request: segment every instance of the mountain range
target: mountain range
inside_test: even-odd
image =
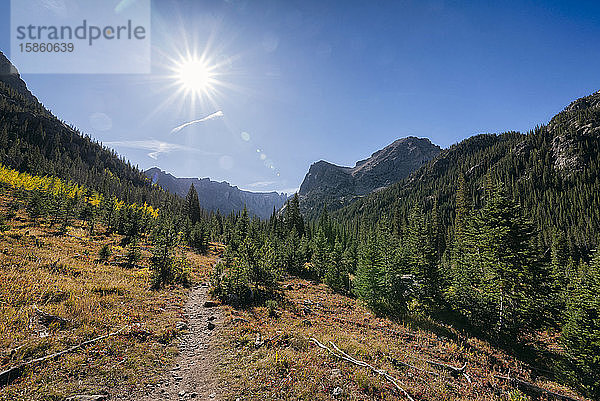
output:
[[[115,152],[52,115],[29,90],[16,69],[4,55],[0,52],[0,110],[3,130],[0,134],[0,161],[7,166],[36,174],[50,174],[73,180],[111,195],[116,195],[128,200],[155,203],[162,196],[152,184],[180,196],[185,196],[192,182],[197,189],[201,206],[210,211],[218,210],[226,214],[232,211],[240,211],[245,205],[250,213],[261,218],[268,218],[274,209],[280,209],[286,201],[286,195],[274,192],[256,193],[242,190],[225,182],[216,182],[206,178],[178,178],[157,168],[142,172]],[[352,167],[344,167],[321,161],[311,166],[300,188],[301,211],[308,217],[315,217],[325,205],[332,211],[349,204],[354,200],[398,182],[440,152],[440,148],[424,138],[409,137],[398,140]]]
[[[241,190],[237,186],[232,186],[226,182],[219,182],[213,181],[208,178],[178,178],[156,167],[154,167],[144,172],[153,182],[169,192],[185,197],[189,190],[191,185],[193,184],[198,194],[199,202],[201,207],[206,210],[215,211],[219,210],[223,214],[228,214],[233,211],[238,212],[246,207],[250,215],[255,215],[260,218],[265,219],[271,215],[274,209],[280,209],[284,204],[287,199],[287,195],[274,192],[260,193]]]

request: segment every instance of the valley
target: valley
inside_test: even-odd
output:
[[[36,74],[23,62],[24,76],[10,60],[0,38],[0,401],[301,400],[533,400],[600,401],[600,106],[593,35],[600,9],[582,4],[456,4],[448,2],[386,2],[364,5],[337,2],[146,1],[93,2],[116,21],[134,12],[156,25],[138,42],[145,48],[137,58],[131,41],[108,41],[100,58],[98,42],[85,49],[98,57],[87,66],[84,54],[20,54],[12,61],[37,56],[36,68],[45,66],[43,56],[64,56],[63,74]],[[12,13],[0,2],[0,18],[68,18],[91,2],[45,1],[26,10],[21,0],[11,2]],[[110,74],[108,59],[132,66],[147,59],[139,74]]]

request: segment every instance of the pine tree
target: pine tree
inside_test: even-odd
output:
[[[565,236],[562,231],[555,231],[552,240],[550,262],[551,286],[549,295],[550,305],[548,320],[556,325],[560,323],[573,289],[571,284],[575,282],[576,275],[575,263],[569,256]]]
[[[245,205],[243,209],[235,224],[235,227],[231,236],[227,242],[229,243],[231,247],[233,252],[237,251],[238,247],[242,244],[249,234],[250,222],[247,209]]]
[[[299,198],[297,193],[295,193],[293,198],[287,202],[286,207],[284,213],[284,223],[289,233],[294,227],[301,238],[305,233],[305,226],[304,221],[300,212],[299,203]]]
[[[370,235],[366,240],[362,242],[359,251],[359,255],[356,275],[353,281],[353,291],[370,309],[379,314],[385,313],[385,301],[384,297],[385,293],[381,279],[382,275],[381,266],[381,256],[378,251],[377,240],[375,236]]]
[[[303,272],[304,263],[306,260],[304,255],[302,252],[302,244],[295,229],[293,229],[288,235],[284,243],[284,246],[280,246],[283,254],[283,265],[291,274],[302,274]]]
[[[328,264],[325,268],[324,281],[330,288],[336,292],[344,294],[349,291],[349,278],[347,266],[343,257],[343,247],[339,239],[336,239],[334,247],[328,260]]]
[[[106,263],[110,257],[112,253],[110,248],[108,244],[104,244],[101,248],[98,255],[99,257],[99,261],[103,263]]]
[[[436,251],[433,243],[433,239],[424,216],[420,208],[416,204],[409,214],[408,231],[408,258],[412,273],[421,286],[419,299],[423,305],[431,309],[439,303],[440,295],[440,283],[438,271]]]
[[[321,232],[324,236],[329,248],[333,248],[334,243],[336,238],[335,237],[333,229],[333,224],[329,215],[326,205],[324,205],[321,213],[317,222],[317,232]]]
[[[456,201],[454,227],[453,246],[451,251],[453,259],[460,262],[463,261],[464,252],[469,233],[468,231],[469,225],[471,204],[468,190],[464,175],[461,173],[458,180],[458,189],[456,195]]]
[[[380,267],[380,290],[382,294],[381,307],[381,312],[391,316],[399,317],[403,316],[407,311],[408,303],[414,296],[414,291],[418,282],[415,278],[409,260],[405,256],[406,252],[399,242],[396,236],[393,234],[391,226],[386,219],[382,219],[378,224],[375,244],[376,250],[379,255]]]
[[[185,203],[186,213],[193,225],[195,225],[201,218],[201,210],[199,202],[198,194],[192,182],[186,197]]]
[[[162,286],[176,281],[181,273],[175,264],[175,258],[174,249],[177,244],[178,238],[177,231],[174,226],[172,219],[163,214],[157,223],[152,235],[152,241],[153,245],[152,252],[152,256],[150,260],[151,268],[154,274],[153,281],[153,288],[159,288]]]
[[[205,227],[203,221],[199,221],[195,223],[190,232],[189,243],[190,246],[195,249],[199,252],[203,254],[207,254],[209,247],[209,237],[208,232]]]
[[[126,260],[126,265],[131,268],[136,266],[141,259],[141,253],[138,241],[137,239],[133,239],[127,246],[127,250],[125,258]]]
[[[570,366],[565,367],[570,380],[582,388],[587,395],[594,399],[600,399],[600,296],[600,250],[595,252],[593,259],[589,265],[582,265],[574,284],[574,289],[569,299],[566,316],[566,322],[562,330],[561,340],[565,347]]]
[[[219,210],[217,210],[215,214],[213,216],[211,220],[211,234],[212,238],[216,241],[222,241],[223,230],[223,218]]]
[[[32,194],[28,204],[27,209],[31,217],[35,222],[39,218],[44,217],[48,212],[48,202],[47,198],[42,191],[35,190]]]
[[[481,276],[477,265],[473,263],[469,254],[472,250],[474,244],[471,214],[470,212],[471,206],[469,194],[463,173],[458,177],[458,188],[456,194],[455,218],[452,233],[452,242],[447,253],[448,257],[444,268],[445,296],[452,308],[468,320],[473,320],[478,308],[477,293]]]
[[[342,259],[345,266],[349,274],[355,274],[357,266],[358,258],[358,254],[357,241],[351,240],[345,249],[342,255]]]
[[[280,277],[283,272],[277,268],[276,261],[276,251],[274,243],[268,239],[264,241],[264,242],[260,250],[260,257],[258,267],[259,267],[258,274],[254,277],[256,286],[260,285],[264,287],[267,291],[271,292],[276,289]]]
[[[92,202],[93,196],[93,191],[89,187],[85,193],[83,205],[81,212],[81,216],[87,223],[90,236],[93,233],[96,219],[97,213],[96,205]]]
[[[314,278],[318,279],[322,279],[328,266],[331,264],[331,255],[332,251],[329,245],[324,229],[318,227],[317,232],[312,241],[312,256],[311,261]]]
[[[491,185],[487,189],[485,205],[474,221],[474,237],[475,241],[472,245],[470,256],[473,263],[480,268],[480,280],[477,284],[480,296],[478,304],[482,328],[493,328],[493,333],[500,338],[505,337],[511,339],[520,333],[532,330],[539,325],[540,309],[544,304],[542,295],[545,283],[545,276],[541,265],[535,257],[532,241],[534,232],[532,224],[524,216],[519,206],[506,195],[503,185]]]

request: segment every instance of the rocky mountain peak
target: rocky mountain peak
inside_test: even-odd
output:
[[[356,162],[354,167],[339,166],[322,160],[311,165],[299,191],[301,207],[305,213],[316,214],[326,203],[330,210],[334,210],[347,204],[359,197],[388,186],[406,177],[424,163],[434,158],[441,151],[440,147],[431,143],[429,139],[412,137],[398,139],[384,148],[373,153],[369,158]]]
[[[592,108],[600,107],[600,91],[598,91],[588,96],[580,98],[570,103],[564,110],[564,112],[572,112],[585,109]]]
[[[0,51],[0,81],[10,87],[16,91],[22,96],[28,100],[33,101],[37,103],[38,99],[31,93],[27,87],[26,83],[22,80],[17,69],[8,59],[4,54],[4,53]]]

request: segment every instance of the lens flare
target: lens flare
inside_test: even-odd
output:
[[[207,95],[214,91],[215,87],[217,74],[214,65],[211,66],[207,61],[199,58],[190,57],[181,60],[174,68],[176,81],[182,90],[188,95],[202,97]]]

